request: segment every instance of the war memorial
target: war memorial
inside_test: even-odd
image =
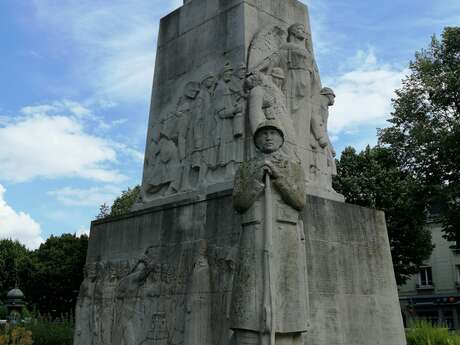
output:
[[[405,345],[405,339],[383,212],[344,203],[344,197],[333,190],[332,181],[335,171],[335,153],[327,132],[329,109],[334,103],[334,91],[322,85],[314,54],[307,7],[296,0],[188,0],[178,9],[163,18],[160,23],[141,194],[130,214],[92,222],[85,274],[77,303],[74,345],[301,345]]]

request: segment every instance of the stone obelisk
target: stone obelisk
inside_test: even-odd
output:
[[[141,195],[130,214],[92,222],[85,277],[77,306],[75,344],[119,345],[150,344],[179,345],[276,344],[287,342],[312,345],[405,344],[404,333],[383,212],[345,204],[342,196],[332,189],[332,177],[335,173],[335,153],[327,132],[328,108],[334,104],[334,91],[322,85],[315,59],[307,7],[296,0],[189,0],[181,7],[163,18],[160,23]]]

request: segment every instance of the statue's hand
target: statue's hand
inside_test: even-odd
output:
[[[243,111],[242,106],[241,104],[235,104],[233,112],[233,114],[235,114],[239,113]]]
[[[273,162],[269,161],[265,161],[264,164],[264,168],[263,166],[264,171],[270,175],[273,179],[275,179],[279,177],[279,170]]]

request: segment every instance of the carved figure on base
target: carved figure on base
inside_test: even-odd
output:
[[[329,114],[329,107],[334,105],[335,95],[332,89],[328,87],[323,87],[320,92],[320,101],[318,111],[314,112],[311,121],[311,133],[313,134],[311,140],[311,147],[313,154],[312,166],[314,171],[312,175],[313,182],[328,191],[336,193],[332,187],[332,177],[338,174],[337,173],[335,158],[336,153],[333,147],[327,130]]]

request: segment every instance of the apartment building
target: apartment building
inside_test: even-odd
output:
[[[406,284],[398,288],[400,302],[404,320],[406,325],[412,319],[421,319],[428,320],[434,323],[442,324],[446,324],[452,329],[460,329],[460,249],[456,249],[454,242],[449,242],[444,239],[441,225],[434,220],[427,224],[432,234],[432,240],[435,247],[430,258],[421,269],[419,273],[406,282]]]

